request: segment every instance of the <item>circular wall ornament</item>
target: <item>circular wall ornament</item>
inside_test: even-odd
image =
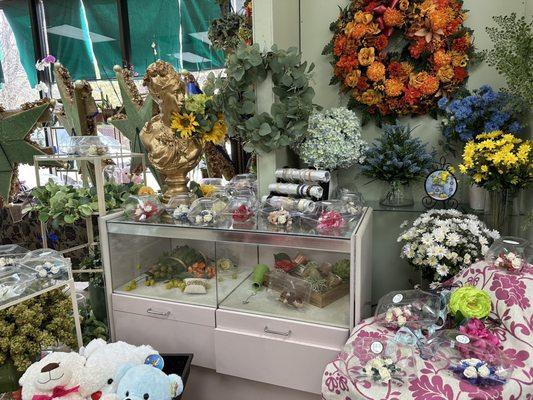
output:
[[[463,25],[466,17],[461,0],[352,0],[350,5],[342,11],[338,19],[330,26],[335,35],[324,50],[324,54],[331,54],[334,73],[331,84],[339,83],[342,91],[350,96],[349,107],[359,109],[379,120],[383,118],[392,119],[398,116],[426,114],[437,109],[438,99],[448,97],[466,82],[468,76],[467,67],[474,53],[470,30]]]
[[[455,176],[449,171],[445,169],[437,169],[432,172],[426,177],[425,182],[425,190],[428,196],[437,201],[445,201],[453,197],[457,190],[457,180]]]

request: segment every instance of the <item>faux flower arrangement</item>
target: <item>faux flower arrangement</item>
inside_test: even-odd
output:
[[[476,358],[462,359],[459,364],[454,366],[453,365],[448,368],[461,378],[467,380],[470,384],[478,386],[495,386],[502,385],[508,381],[497,374],[497,370],[486,362]]]
[[[339,19],[330,26],[335,35],[324,50],[324,54],[333,54],[334,77],[331,83],[341,83],[341,91],[349,93],[351,104],[377,117],[422,114],[435,109],[437,100],[442,96],[448,96],[465,83],[468,76],[467,67],[474,53],[470,29],[463,26],[466,16],[461,0],[352,0],[350,6],[341,11]]]
[[[227,126],[223,116],[216,108],[212,97],[202,93],[200,94],[189,94],[181,106],[180,111],[174,114],[171,121],[171,128],[176,132],[177,136],[184,139],[194,137],[199,138],[202,143],[210,142],[215,144],[219,144],[223,142],[227,132]]]
[[[308,165],[320,169],[333,170],[341,168],[348,168],[356,164],[361,164],[364,160],[364,154],[368,146],[361,136],[361,127],[360,120],[354,112],[342,107],[313,113],[309,119],[309,123],[307,132],[298,148],[298,153],[303,162]]]
[[[494,262],[494,266],[497,268],[501,268],[511,272],[518,272],[528,263],[523,258],[513,252],[509,252],[506,254],[502,252]]]
[[[372,379],[372,381],[377,382],[387,383],[392,379],[400,379],[394,377],[401,371],[396,365],[391,358],[376,357],[367,362],[367,363],[363,369],[363,371],[368,378]]]
[[[456,319],[461,320],[464,318],[476,318],[478,319],[488,317],[491,310],[491,299],[488,293],[473,286],[464,286],[454,290],[451,294],[448,306],[450,312]]]
[[[291,228],[292,226],[293,221],[291,215],[288,211],[284,210],[276,210],[269,213],[267,219],[270,224],[279,227]]]
[[[491,349],[495,349],[500,346],[500,342],[497,336],[488,330],[482,321],[476,318],[472,318],[467,321],[467,323],[459,327],[459,331],[469,337],[470,341],[469,345],[464,345],[456,344],[463,357],[468,358],[481,358],[490,362],[496,361],[496,356],[492,353]]]
[[[465,145],[462,162],[459,166],[460,172],[469,176],[474,183],[485,188],[490,191],[500,191],[506,189],[516,189],[528,187],[533,178],[533,154],[532,150],[533,141],[519,139],[512,134],[501,131],[495,131],[488,133],[483,133],[476,136],[474,141],[470,141]]]
[[[422,271],[424,277],[433,280],[432,287],[436,287],[441,282],[453,276],[462,269],[483,258],[487,252],[492,241],[500,236],[498,232],[489,230],[475,215],[464,214],[456,210],[429,210],[416,219],[410,228],[401,233],[397,240],[404,243],[401,254],[401,258],[406,258],[414,268]]]
[[[53,346],[62,343],[73,348],[77,345],[73,331],[73,322],[70,298],[59,290],[53,290],[19,304],[0,311],[0,366],[12,361],[18,371],[23,372],[36,360],[42,348]]]
[[[399,307],[392,307],[387,310],[385,314],[385,322],[388,327],[398,328],[403,326],[407,324],[407,322],[413,321],[418,319],[418,316],[413,312],[411,304]]]
[[[448,145],[458,141],[464,143],[475,139],[476,135],[482,132],[490,132],[500,130],[516,134],[522,129],[521,120],[523,107],[508,94],[503,92],[494,92],[492,88],[488,85],[484,85],[467,96],[451,100],[445,97],[441,98],[438,102],[439,108],[444,112],[445,116],[441,124],[441,130]]]
[[[397,123],[394,125],[383,125],[383,134],[370,147],[365,155],[365,162],[362,168],[363,172],[370,177],[388,182],[398,182],[402,184],[407,184],[429,173],[430,168],[433,163],[434,152],[430,153],[426,150],[425,145],[419,138],[413,138],[411,135],[412,129],[408,126]]]

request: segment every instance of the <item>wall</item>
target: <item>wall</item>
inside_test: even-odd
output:
[[[327,58],[321,54],[324,46],[332,37],[329,27],[330,23],[338,17],[339,7],[344,7],[350,3],[346,0],[300,0],[300,26],[302,59],[315,63],[314,84],[316,91],[315,102],[326,108],[340,106],[346,104],[346,99],[339,97],[337,86],[330,86],[329,82],[332,75],[332,68]],[[418,213],[376,211],[374,215],[374,263],[373,296],[375,302],[384,294],[393,289],[412,287],[412,282],[419,280],[419,275],[404,261],[399,259],[400,246],[395,240],[401,230],[399,226],[402,221],[415,219]],[[464,8],[470,11],[466,25],[473,29],[475,45],[480,50],[489,48],[491,44],[485,31],[485,27],[492,25],[492,16],[515,12],[519,15],[531,15],[533,11],[533,2],[520,0],[485,0],[481,2],[474,0],[464,0]],[[340,184],[347,187],[357,187],[364,195],[367,200],[378,200],[384,188],[384,184],[380,182],[369,183],[370,179],[361,175],[353,168],[345,173],[340,174]],[[428,117],[405,118],[401,121],[417,127],[413,135],[420,137],[432,147],[438,148],[438,141],[440,137],[438,121]],[[468,87],[475,88],[486,82],[496,88],[505,86],[504,79],[492,68],[484,63],[471,72]],[[380,129],[370,122],[364,128],[363,135],[368,141],[380,135]],[[460,187],[458,195],[462,202],[468,200],[465,181]],[[423,187],[420,183],[415,191],[415,201],[423,196]]]

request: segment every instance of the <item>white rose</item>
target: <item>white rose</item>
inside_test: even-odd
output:
[[[464,360],[468,365],[475,366],[481,362],[481,360],[476,358],[470,358],[465,360]]]
[[[59,271],[59,267],[54,265],[55,266],[52,266],[50,270],[52,274],[57,274]]]
[[[41,270],[38,270],[38,274],[39,276],[44,278],[45,277],[47,276],[47,271],[43,269],[39,269]]]
[[[385,319],[387,322],[391,322],[393,319],[393,314],[391,309],[387,310],[385,318]]]
[[[284,215],[280,215],[278,218],[278,223],[282,225],[286,223],[287,221],[287,217]]]
[[[202,221],[202,217],[199,215],[198,214],[195,218],[195,222],[198,224],[200,224]]]
[[[385,365],[391,365],[393,364],[393,360],[391,358],[387,358],[383,360]]]
[[[520,268],[521,264],[522,264],[522,260],[519,258],[514,258],[511,262],[513,268],[516,269]]]
[[[488,367],[485,365],[481,365],[477,370],[478,375],[483,378],[485,378],[489,376],[490,375],[490,371]]]
[[[407,321],[406,317],[402,315],[400,315],[397,319],[397,321],[399,326],[403,326]]]
[[[211,214],[205,214],[203,218],[204,222],[208,222],[212,221],[213,217]]]
[[[470,264],[471,262],[471,258],[470,253],[469,255],[468,253],[464,255],[464,263],[466,264]]]
[[[382,381],[387,382],[391,379],[391,375],[389,369],[386,367],[382,367],[378,369],[379,374]]]
[[[393,307],[392,310],[393,314],[397,317],[401,316],[402,314],[402,310],[398,307]]]
[[[478,374],[477,373],[477,369],[473,366],[469,366],[463,371],[463,375],[467,378],[477,378]]]

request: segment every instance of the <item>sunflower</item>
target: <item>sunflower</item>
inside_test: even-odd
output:
[[[202,135],[202,139],[203,143],[210,142],[216,144],[220,144],[224,139],[226,135],[227,131],[227,126],[223,118],[218,117],[220,118],[215,122],[211,131],[207,132]]]
[[[186,114],[188,113],[178,114],[174,113],[171,122],[171,128],[180,134],[181,138],[188,138],[195,132],[196,128],[200,124],[196,120],[196,116],[192,113]]]

